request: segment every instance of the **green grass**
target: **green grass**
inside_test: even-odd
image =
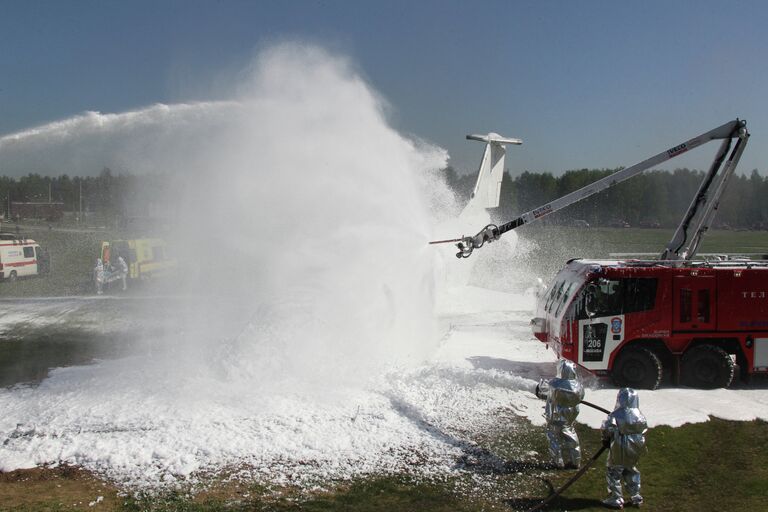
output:
[[[642,474],[642,493],[645,499],[643,510],[654,511],[672,510],[681,511],[729,510],[751,511],[765,510],[768,502],[768,446],[768,423],[762,421],[731,422],[714,418],[710,422],[687,425],[679,428],[660,427],[650,430],[647,436],[648,452],[638,464]],[[605,489],[605,458],[603,458],[566,492],[566,497],[557,501],[550,510],[602,510],[597,503],[590,504],[590,500],[608,495]],[[589,429],[580,428],[585,453],[592,454],[599,448],[597,434]],[[552,480],[556,487],[566,480],[563,476]]]

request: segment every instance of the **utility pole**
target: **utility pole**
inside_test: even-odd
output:
[[[82,178],[81,176],[78,180],[79,184],[79,216],[78,218],[80,223],[82,223]]]

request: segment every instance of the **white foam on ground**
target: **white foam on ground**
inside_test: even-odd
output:
[[[461,451],[456,444],[462,439],[454,433],[467,429],[477,429],[494,420],[493,412],[513,399],[516,390],[530,387],[528,381],[493,370],[475,369],[462,359],[456,365],[447,345],[434,363],[411,369],[393,369],[380,378],[373,379],[365,386],[318,388],[314,393],[303,387],[301,393],[265,391],[215,374],[214,366],[179,378],[179,372],[168,372],[165,359],[137,361],[135,357],[84,366],[57,369],[40,386],[0,390],[0,408],[5,412],[0,421],[0,470],[9,470],[62,462],[79,465],[104,474],[131,487],[153,487],[189,477],[193,472],[243,464],[263,469],[262,479],[284,483],[327,478],[345,478],[370,472],[425,471],[431,474],[450,472]],[[282,382],[286,389],[293,389],[291,383]]]
[[[528,333],[528,319],[534,302],[530,294],[497,292],[470,287],[452,291],[452,308],[444,308],[440,319],[451,327],[430,362],[417,368],[391,369],[384,377],[372,379],[364,386],[339,386],[295,393],[271,393],[217,376],[214,368],[179,378],[177,373],[168,373],[163,361],[137,361],[130,358],[56,370],[39,387],[21,387],[0,390],[0,469],[4,471],[62,462],[75,464],[100,472],[132,488],[153,488],[191,479],[201,472],[246,464],[248,477],[281,483],[307,484],[371,473],[424,472],[433,476],[453,472],[467,432],[478,432],[497,422],[499,410],[510,410],[541,426],[542,403],[531,395],[538,378],[552,375],[555,357]],[[651,426],[706,421],[711,415],[734,420],[768,419],[768,398],[762,389],[713,390],[663,389],[655,391],[640,391],[641,406]],[[611,409],[616,389],[587,389],[587,400]],[[578,420],[597,428],[603,415],[584,406]]]

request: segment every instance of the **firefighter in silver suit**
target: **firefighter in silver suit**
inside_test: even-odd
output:
[[[562,359],[557,362],[557,376],[547,381],[543,379],[536,388],[536,396],[546,400],[544,415],[547,423],[547,435],[551,457],[554,464],[559,468],[574,469],[580,466],[581,454],[578,436],[573,425],[579,412],[579,403],[584,399],[584,390],[577,376],[574,362]]]
[[[105,269],[102,260],[99,258],[97,258],[95,267],[94,268],[94,282],[95,280],[97,294],[101,295],[103,292],[103,284],[105,280]]]
[[[118,258],[118,267],[122,283],[122,290],[125,291],[127,290],[127,278],[129,269],[127,264],[121,255]]]
[[[631,504],[638,507],[644,502],[640,492],[641,479],[639,471],[636,466],[642,454],[645,450],[645,433],[647,429],[646,419],[639,409],[639,398],[637,392],[630,388],[621,388],[618,393],[615,410],[608,415],[601,428],[604,446],[610,446],[606,476],[609,495],[602,503],[611,508],[623,508],[624,502],[622,491],[622,480],[629,494]]]

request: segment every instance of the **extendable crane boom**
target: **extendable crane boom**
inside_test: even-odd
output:
[[[709,228],[714,219],[720,200],[744,150],[749,137],[745,121],[736,121],[740,123],[734,128],[735,134],[723,141],[691,204],[672,238],[660,256],[660,260],[690,260],[695,256],[704,234]],[[721,172],[719,172],[725,157],[732,144],[733,138],[737,139],[736,143]]]
[[[653,167],[713,140],[723,140],[715,159],[684,219],[662,255],[662,259],[689,259],[694,255],[703,234],[711,223],[728,179],[733,173],[746,145],[749,135],[746,129],[746,121],[736,119],[664,151],[639,163],[621,170],[523,214],[513,220],[499,226],[490,224],[474,236],[462,237],[457,245],[459,251],[456,256],[460,258],[469,257],[474,249],[481,247],[484,243],[498,240],[502,234],[539,219],[633,177]],[[739,139],[729,157],[723,173],[717,176],[734,138]]]

